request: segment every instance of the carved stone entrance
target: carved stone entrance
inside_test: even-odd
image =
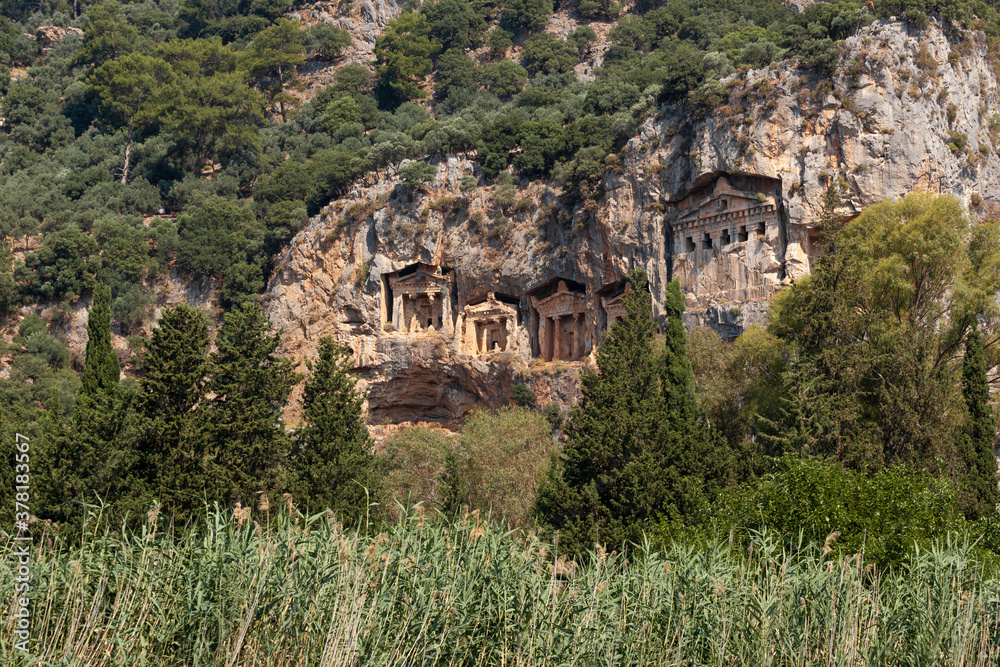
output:
[[[459,315],[456,325],[456,344],[459,351],[468,354],[482,355],[497,352],[516,352],[519,331],[518,310],[510,301],[517,301],[509,297],[501,300],[491,291],[484,300],[478,303],[466,305]]]
[[[410,266],[388,277],[389,293],[386,297],[391,299],[391,324],[396,331],[411,334],[426,331],[438,331],[451,335],[454,327],[451,310],[452,274],[437,266],[419,263]]]
[[[587,318],[587,303],[585,294],[580,291],[571,290],[565,280],[559,280],[556,290],[545,296],[531,296],[531,303],[537,314],[537,336],[541,357],[546,361],[557,359],[568,361],[578,360],[586,354],[589,348],[589,342]]]
[[[776,193],[780,191],[780,181],[766,177],[733,174],[719,177],[713,183],[700,187],[672,206],[676,212],[670,226],[672,234],[672,246],[674,254],[704,251],[722,250],[733,243],[744,243],[752,238],[776,235],[779,225],[779,214],[776,202]]]

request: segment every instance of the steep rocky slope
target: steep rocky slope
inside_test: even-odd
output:
[[[532,384],[542,401],[575,402],[576,379],[606,327],[623,277],[631,268],[644,267],[650,276],[654,318],[660,321],[663,287],[677,276],[685,287],[688,325],[709,325],[728,338],[766,317],[767,298],[783,285],[806,274],[825,222],[848,218],[872,203],[918,190],[957,194],[972,209],[997,202],[1000,162],[994,148],[1000,130],[995,62],[981,33],[946,36],[936,25],[921,32],[898,20],[875,23],[846,41],[844,57],[832,83],[791,63],[739,73],[725,80],[718,107],[712,109],[664,108],[618,155],[608,158],[599,194],[593,201],[569,202],[558,184],[525,181],[509,186],[484,182],[475,162],[463,156],[436,157],[437,178],[414,193],[393,173],[371,178],[313,218],[284,253],[266,295],[268,314],[286,333],[285,351],[300,359],[312,356],[319,337],[329,334],[351,347],[370,394],[369,419],[375,423],[427,420],[454,425],[473,407],[505,404],[513,382]],[[391,281],[418,263],[443,269],[448,278],[450,323],[417,329],[391,316]],[[334,21],[352,31],[355,44],[345,60],[367,60],[380,29],[399,9],[391,0],[360,4],[334,19],[336,7],[319,3],[299,16],[305,22]],[[582,305],[571,336],[580,349],[558,354],[532,297],[544,299],[557,289],[561,278]],[[501,346],[466,321],[491,293],[517,313]],[[186,285],[174,278],[157,288],[159,305],[184,300],[210,308],[214,291]],[[85,344],[86,306],[83,302],[60,318],[70,347],[79,358]],[[576,75],[585,79],[607,45],[601,39]],[[554,15],[547,30],[563,35],[575,26],[570,17]],[[750,209],[766,212],[752,224],[740,217]],[[475,178],[477,189],[463,193],[462,176]],[[316,87],[333,75],[331,69],[316,72]],[[116,345],[127,359],[125,338],[117,337]],[[728,199],[742,205],[715,210]]]
[[[824,222],[851,217],[871,203],[917,190],[955,194],[972,207],[999,199],[1000,162],[993,147],[999,125],[996,69],[980,32],[949,37],[933,24],[925,33],[893,20],[874,23],[850,39],[832,85],[790,62],[729,77],[718,109],[663,109],[619,155],[608,158],[599,200],[567,205],[557,185],[523,181],[514,188],[483,184],[475,163],[456,155],[437,160],[437,177],[421,191],[411,192],[390,174],[331,203],[302,230],[282,257],[266,296],[271,320],[286,331],[286,352],[301,358],[312,356],[319,337],[330,334],[350,347],[370,393],[369,415],[374,424],[420,419],[452,424],[473,406],[504,403],[512,381],[533,383],[542,400],[574,401],[576,377],[606,327],[625,273],[639,266],[649,273],[655,319],[660,321],[663,289],[671,277],[681,278],[688,304],[688,323],[713,326],[728,338],[766,316],[766,301],[779,287],[808,273],[811,254],[816,253]],[[417,270],[440,286],[441,301],[450,300],[447,316],[429,325],[392,315],[404,273]],[[468,333],[474,308],[491,294],[502,295],[516,314],[501,347],[486,332]],[[560,281],[580,312],[549,320],[544,312]],[[461,192],[462,176],[474,176],[481,187],[470,193]]]

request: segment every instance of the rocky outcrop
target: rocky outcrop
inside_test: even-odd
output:
[[[154,280],[147,286],[152,300],[152,310],[141,330],[125,332],[116,324],[112,327],[111,338],[124,374],[134,373],[132,354],[128,339],[129,335],[148,336],[165,309],[184,303],[203,310],[216,325],[220,318],[218,285],[213,279],[193,280],[183,277],[174,269],[164,276]],[[49,333],[57,335],[69,348],[72,365],[82,371],[87,343],[87,329],[89,310],[92,305],[92,294],[88,292],[85,296],[70,303],[56,304],[45,303],[22,307],[17,318],[12,318],[0,332],[4,342],[9,344],[17,333],[20,320],[32,313],[38,314],[49,326]],[[10,369],[10,356],[0,357],[0,377],[7,377]]]
[[[633,268],[644,268],[649,276],[654,319],[662,323],[662,300],[668,280],[681,279],[688,305],[687,324],[711,326],[728,338],[766,317],[768,299],[779,287],[808,274],[825,222],[850,218],[872,203],[918,190],[954,194],[971,206],[1000,200],[1000,161],[994,147],[1000,127],[996,79],[983,33],[969,33],[950,39],[933,24],[925,33],[893,20],[874,23],[846,41],[842,65],[831,81],[793,63],[739,73],[722,82],[716,109],[669,108],[647,122],[619,155],[607,158],[601,198],[568,206],[558,185],[523,181],[514,187],[482,184],[476,163],[456,156],[437,159],[437,177],[421,192],[409,192],[390,174],[332,203],[306,225],[280,259],[267,293],[267,310],[273,322],[286,330],[285,351],[299,358],[310,358],[321,335],[332,335],[350,348],[369,392],[369,416],[374,422],[419,421],[455,422],[474,406],[502,404],[513,381],[533,384],[542,400],[575,401],[575,377],[587,365],[608,321],[601,300]],[[504,295],[516,305],[529,340],[509,351],[474,354],[437,320],[446,300],[453,315],[490,293]],[[419,263],[438,268],[448,280],[428,290],[404,329],[393,324],[389,280]],[[585,352],[581,362],[539,344],[569,320],[557,319],[547,335],[533,305],[555,293],[557,282],[585,303],[586,316],[561,333],[562,347]],[[463,175],[477,179],[480,188],[465,194],[460,188]]]
[[[82,37],[83,33],[81,29],[73,27],[65,28],[49,25],[38,27],[35,34],[35,38],[42,50],[47,51],[57,42],[68,36],[74,35]]]
[[[335,64],[314,59],[306,65],[303,79],[307,89],[301,93],[304,102],[309,99],[320,90],[333,82],[336,71],[345,64],[356,63],[368,64],[374,57],[374,45],[386,24],[399,15],[400,7],[395,0],[363,0],[359,2],[321,1],[298,9],[288,15],[291,19],[299,21],[306,29],[321,24],[329,24],[347,31],[353,40]]]

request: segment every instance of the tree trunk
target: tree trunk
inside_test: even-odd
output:
[[[129,119],[126,144],[124,156],[124,165],[121,180],[122,185],[127,184],[128,175],[130,163],[130,159],[131,147],[133,139],[133,123],[134,117],[130,117]]]
[[[278,77],[278,89],[279,95],[283,95],[283,74],[281,65],[279,64],[277,69]],[[282,121],[282,123],[286,122],[284,100],[279,98],[279,111]]]
[[[200,178],[203,164],[202,160],[203,156],[204,145],[206,140],[207,128],[203,127],[199,135],[196,152],[196,156],[195,175]]]

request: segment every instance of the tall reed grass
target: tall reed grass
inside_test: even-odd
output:
[[[832,561],[820,545],[791,549],[766,533],[752,538],[749,551],[722,543],[621,555],[597,550],[590,561],[578,565],[559,558],[556,548],[530,535],[507,533],[473,515],[452,524],[427,521],[418,513],[375,536],[345,530],[328,515],[294,519],[285,511],[257,514],[255,522],[244,508],[236,514],[213,511],[198,528],[166,534],[159,518],[140,532],[116,529],[94,516],[83,543],[72,548],[54,546],[43,536],[33,554],[32,652],[26,663],[15,656],[12,638],[13,569],[10,542],[0,548],[0,656],[31,665],[277,665],[842,665],[994,665],[1000,662],[1000,583],[980,576],[966,546],[954,545],[919,553],[897,571],[879,574],[860,555]]]

